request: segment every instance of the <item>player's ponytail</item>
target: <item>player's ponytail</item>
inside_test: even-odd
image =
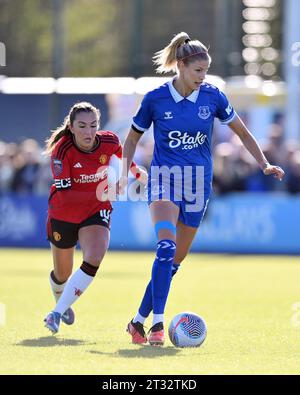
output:
[[[71,124],[72,126],[76,116],[79,112],[93,112],[96,116],[99,123],[100,116],[100,111],[90,103],[86,102],[81,102],[75,104],[71,109],[67,117],[65,117],[64,122],[61,126],[54,130],[53,130],[51,135],[46,141],[46,146],[44,152],[45,155],[51,155],[51,154],[59,140],[64,136],[71,135],[71,131],[69,127]]]
[[[211,63],[211,59],[208,53],[208,50],[204,44],[197,40],[191,40],[188,34],[184,32],[180,32],[182,33],[177,34],[165,48],[155,53],[153,57],[153,61],[156,66],[158,66],[156,69],[157,73],[167,73],[172,71],[176,72],[177,61],[182,60],[186,65],[195,60],[207,60]]]
[[[57,142],[64,136],[65,136],[72,133],[71,132],[69,128],[69,116],[66,116],[64,122],[61,126],[56,129],[52,131],[51,135],[46,141],[46,146],[44,152],[45,155],[51,155],[51,154],[55,147]]]

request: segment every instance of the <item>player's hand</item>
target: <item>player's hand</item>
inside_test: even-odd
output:
[[[121,177],[118,183],[118,187],[117,192],[119,195],[123,195],[124,194],[127,187],[128,181],[128,177],[126,176],[121,176]]]
[[[283,178],[285,174],[285,173],[281,167],[277,166],[272,166],[274,165],[266,164],[268,165],[264,168],[263,173],[268,176],[269,175],[273,175],[273,176],[281,181]]]

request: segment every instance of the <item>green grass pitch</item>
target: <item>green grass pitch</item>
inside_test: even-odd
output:
[[[1,344],[0,361],[0,374],[198,374],[300,374],[300,257],[218,255],[190,254],[173,280],[166,311],[167,326],[174,314],[188,310],[199,314],[205,319],[208,329],[207,337],[201,348],[189,349],[175,348],[168,338],[164,347],[139,346],[131,344],[129,336],[125,331],[126,324],[135,314],[150,274],[154,253],[108,252],[94,282],[74,306],[77,321],[70,328],[62,324],[58,335],[54,336],[42,325],[45,314],[53,308],[54,304],[48,281],[48,275],[52,265],[50,251],[44,250],[22,250],[0,249],[0,340]],[[77,252],[75,269],[80,264],[81,254]],[[145,323],[150,327],[151,320]]]

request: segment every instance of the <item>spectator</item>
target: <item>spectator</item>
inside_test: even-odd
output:
[[[35,140],[31,139],[26,139],[21,145],[20,150],[15,160],[15,172],[14,177],[12,183],[12,191],[20,193],[30,193],[34,192],[37,181],[37,175],[39,171],[40,167],[40,148],[38,144]]]
[[[10,191],[11,183],[14,172],[11,158],[9,154],[9,145],[4,143],[5,142],[0,142],[0,192],[8,192]]]
[[[287,189],[290,194],[300,193],[300,150],[297,150],[292,154],[291,159],[288,170],[287,179]]]

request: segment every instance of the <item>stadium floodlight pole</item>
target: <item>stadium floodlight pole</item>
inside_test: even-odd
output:
[[[142,50],[142,40],[143,18],[143,1],[139,0],[134,0],[132,4],[132,21],[133,19],[132,28],[132,34],[130,51],[131,53],[131,68],[130,72],[131,76],[136,78],[141,76],[142,68],[141,61],[142,63],[142,58],[141,54]]]
[[[56,79],[64,76],[65,68],[65,31],[64,27],[65,11],[65,0],[53,0],[52,5],[52,35],[53,39],[52,56],[52,76]],[[55,91],[51,96],[51,113],[50,117],[51,127],[60,123],[59,116],[60,113],[59,108],[59,100],[58,95]]]
[[[6,48],[4,43],[0,42],[0,65],[1,67],[5,67],[6,65]]]
[[[230,38],[230,32],[229,25],[235,22],[229,19],[230,17],[230,5],[228,0],[216,0],[215,5],[215,21],[217,21],[215,24],[215,40],[214,44],[215,50],[214,63],[216,63],[217,73],[223,77],[227,77],[229,74],[229,57],[228,59],[230,44],[229,42]]]
[[[65,56],[65,44],[64,46],[65,39],[64,22],[65,8],[65,4],[64,0],[53,0],[53,22],[52,27],[53,37],[52,60],[52,73],[54,78],[58,78],[64,76]]]
[[[300,59],[300,26],[299,22],[300,8],[300,4],[299,0],[284,0],[284,24],[283,28],[284,34],[284,78],[286,82],[287,89],[286,114],[286,128],[285,130],[287,138],[291,139],[300,140]]]

